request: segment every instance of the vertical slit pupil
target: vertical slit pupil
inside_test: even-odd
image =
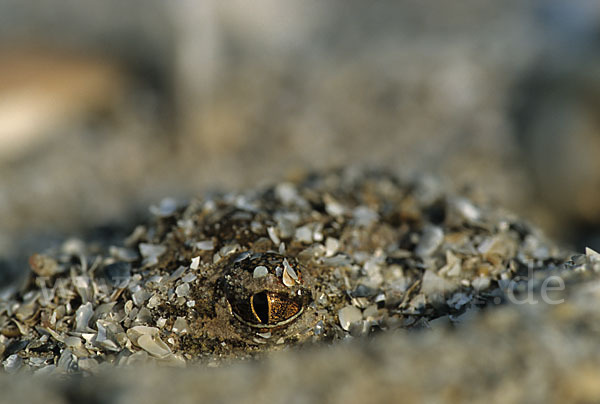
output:
[[[269,309],[267,293],[265,292],[261,292],[254,295],[252,301],[253,308],[256,315],[261,323],[266,324],[268,323],[269,315]]]

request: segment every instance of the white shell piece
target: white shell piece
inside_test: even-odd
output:
[[[258,266],[254,269],[253,273],[253,277],[254,279],[263,277],[267,275],[268,273],[268,269],[264,266]]]
[[[360,310],[356,307],[349,305],[339,310],[338,315],[339,321],[341,326],[344,330],[348,331],[352,323],[358,322],[362,320],[362,314]]]
[[[199,268],[200,262],[200,256],[197,256],[193,258],[192,259],[190,266],[191,269],[196,270]]]

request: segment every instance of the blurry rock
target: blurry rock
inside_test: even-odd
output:
[[[91,56],[66,52],[34,49],[24,49],[19,52],[0,48],[0,133],[0,164],[4,160],[14,160],[31,150],[42,146],[47,140],[66,126],[70,126],[92,114],[104,109],[110,109],[123,94],[124,76],[112,61]]]
[[[353,306],[346,306],[338,311],[339,320],[340,324],[344,330],[349,330],[352,324],[362,320],[362,315],[361,311],[357,308]]]
[[[49,277],[58,273],[65,269],[61,268],[55,259],[49,256],[41,254],[34,254],[30,257],[29,262],[30,266],[33,272],[39,276],[44,277]]]
[[[547,45],[542,49],[538,60],[518,83],[511,106],[518,136],[521,142],[524,160],[530,168],[541,199],[552,211],[551,215],[557,236],[577,237],[580,248],[587,244],[585,238],[597,246],[600,229],[600,151],[600,121],[598,114],[600,105],[600,6],[594,2],[577,0],[572,2],[549,1],[539,3],[538,22]]]

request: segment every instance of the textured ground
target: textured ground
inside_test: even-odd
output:
[[[465,198],[441,192],[435,183],[404,181],[385,173],[350,169],[311,175],[261,190],[215,195],[178,208],[169,200],[152,209],[155,219],[147,226],[138,226],[122,247],[93,245],[74,240],[31,259],[32,273],[26,289],[0,307],[0,349],[5,373],[0,383],[19,382],[1,399],[12,400],[11,394],[27,394],[30,401],[98,399],[119,402],[161,402],[165,399],[256,402],[271,396],[273,401],[385,402],[400,396],[410,403],[437,396],[447,401],[531,401],[594,400],[600,395],[594,381],[600,369],[596,351],[599,254],[589,250],[586,255],[568,254],[544,239],[541,233],[513,215],[473,203]],[[36,375],[35,388],[24,393],[18,385]],[[168,383],[158,394],[147,386]],[[71,377],[56,382],[57,374]]]
[[[464,197],[445,193],[434,180],[407,181],[383,171],[371,171],[355,168],[308,174],[296,180],[242,193],[214,194],[179,207],[170,199],[151,209],[155,220],[147,225],[139,224],[130,236],[117,245],[88,244],[71,239],[58,249],[37,253],[30,258],[31,273],[24,289],[0,306],[0,347],[7,372],[32,370],[38,373],[92,371],[102,364],[123,365],[151,358],[174,365],[197,362],[219,363],[223,359],[244,359],[266,351],[399,329],[419,328],[443,316],[453,322],[472,309],[511,300],[515,293],[521,294],[525,279],[538,282],[561,269],[569,255],[543,238],[540,232],[508,212],[477,205]],[[573,270],[564,272],[574,280]]]
[[[462,327],[451,330],[439,325],[424,334],[398,333],[379,336],[369,340],[356,340],[327,349],[314,349],[276,353],[262,361],[217,369],[195,368],[183,370],[145,368],[127,371],[106,373],[98,377],[64,381],[1,377],[0,382],[3,392],[0,401],[9,403],[27,394],[28,402],[67,403],[78,401],[127,403],[192,402],[294,402],[298,403],[319,402],[349,403],[402,401],[419,402],[423,401],[500,403],[511,402],[596,402],[600,396],[597,380],[600,375],[600,361],[597,348],[599,314],[597,307],[598,291],[596,282],[590,290],[578,292],[576,300],[561,306],[504,307],[472,318]]]

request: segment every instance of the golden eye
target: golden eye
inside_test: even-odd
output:
[[[224,278],[225,294],[230,306],[232,315],[243,323],[252,327],[261,328],[274,328],[283,326],[293,321],[301,315],[310,299],[310,293],[303,287],[304,283],[299,265],[295,259],[274,253],[243,253],[228,264],[228,268]]]
[[[250,306],[255,319],[261,325],[277,326],[285,324],[299,315],[302,311],[302,306],[299,301],[295,301],[284,295],[276,293],[263,291],[253,295],[250,298]]]
[[[232,314],[242,322],[250,326],[260,328],[272,328],[285,325],[296,319],[303,311],[303,299],[302,295],[296,296],[291,296],[281,293],[267,291],[263,291],[250,296],[247,300],[240,300],[230,299]]]

